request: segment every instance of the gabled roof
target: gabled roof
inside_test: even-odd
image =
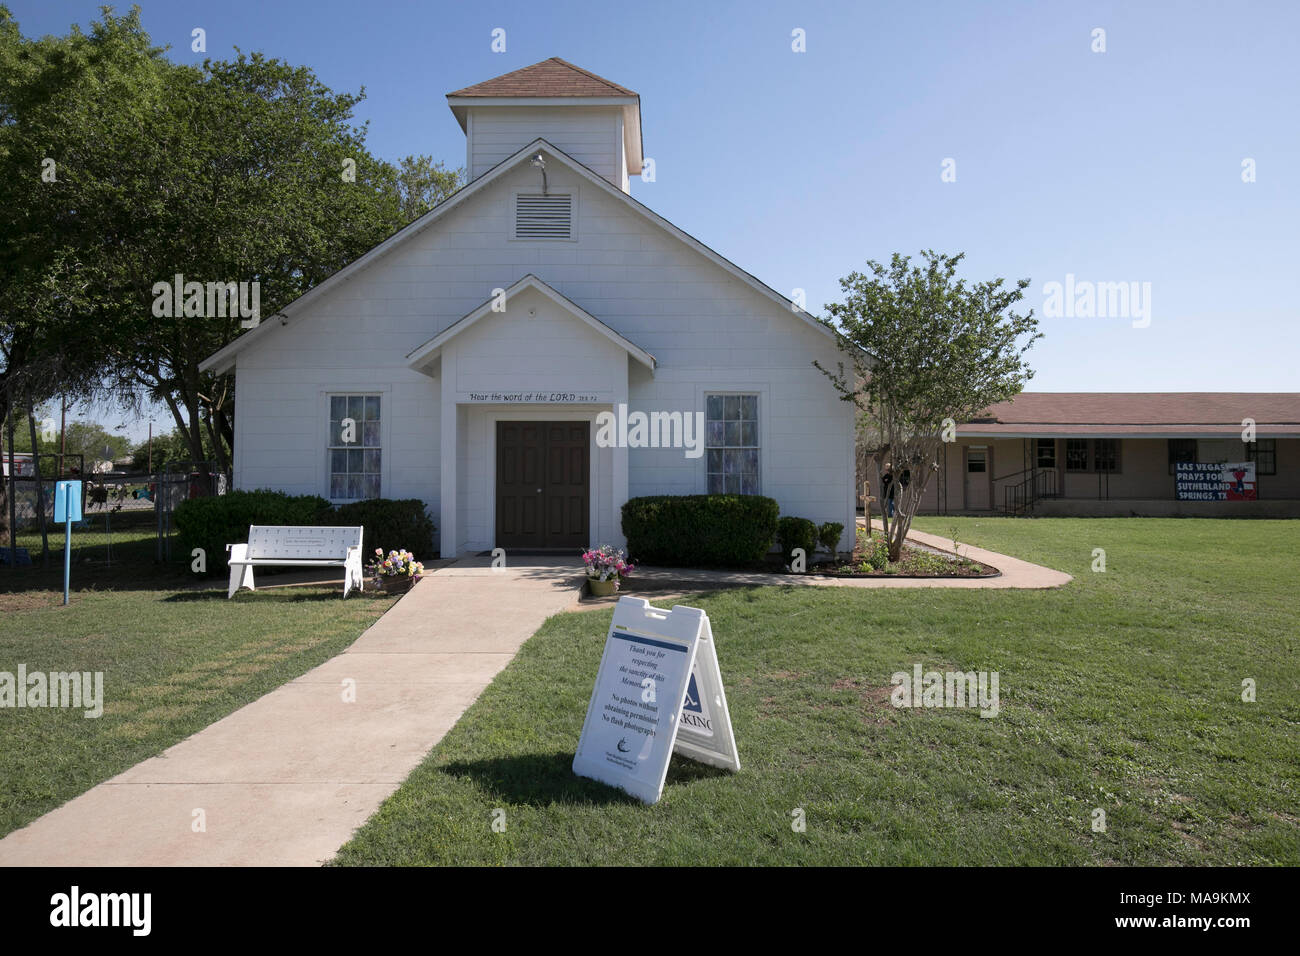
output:
[[[572,316],[619,346],[653,372],[656,366],[654,357],[554,289],[532,273],[526,275],[504,290],[501,298],[508,308],[510,300],[526,290],[536,290]],[[437,335],[407,355],[408,363],[412,368],[421,369],[449,341],[495,311],[494,306],[499,300],[493,296]]]
[[[638,96],[635,92],[557,57],[548,59],[447,94],[451,97],[579,97]]]
[[[1263,437],[1300,435],[1300,393],[1157,392],[1139,393],[1024,392],[1009,401],[992,406],[985,415],[959,428],[962,436],[1016,437],[1064,435],[1094,435],[1116,437],[1240,437],[1245,419],[1255,421],[1257,434]]]
[[[279,318],[281,325],[288,326],[311,303],[351,278],[398,246],[412,239],[508,173],[518,164],[528,160],[540,150],[569,168],[605,194],[618,200],[762,295],[790,312],[794,317],[835,341],[839,339],[835,331],[762,282],[616,187],[604,178],[543,139],[538,138],[498,164],[420,217],[300,296],[279,312],[238,337],[199,364],[200,371],[224,372],[232,366],[238,353],[258,341],[275,327],[274,318]]]

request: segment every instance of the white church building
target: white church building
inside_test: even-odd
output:
[[[423,499],[436,523],[444,557],[495,549],[570,551],[602,544],[624,545],[619,510],[630,497],[655,494],[758,493],[778,500],[783,514],[844,523],[847,549],[854,525],[853,413],[812,361],[833,369],[841,359],[833,333],[784,297],[631,197],[644,163],[639,95],[555,57],[447,95],[448,105],[467,137],[468,183],[445,201],[207,359],[202,369],[235,374],[234,487],[318,494],[337,503],[375,497]]]

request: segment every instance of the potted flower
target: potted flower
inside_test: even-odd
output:
[[[376,548],[374,558],[366,569],[374,575],[376,585],[388,593],[405,593],[419,579],[424,570],[423,564],[414,560],[413,554],[405,550],[392,550],[386,556],[381,548]]]
[[[624,552],[607,545],[603,545],[595,549],[590,549],[583,553],[589,587],[593,596],[610,596],[619,588],[621,580],[632,571],[634,566],[626,561]]]

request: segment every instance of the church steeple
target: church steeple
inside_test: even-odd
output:
[[[539,137],[543,138],[625,191],[630,192],[629,177],[640,174],[643,160],[639,94],[560,59],[555,57],[447,94],[448,104],[467,136],[467,170],[470,181]]]

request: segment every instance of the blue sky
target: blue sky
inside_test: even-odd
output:
[[[1300,387],[1300,61],[1295,52],[1300,3],[969,3],[582,3],[266,2],[177,0],[141,3],[144,26],[180,62],[202,61],[189,47],[193,27],[207,30],[207,56],[228,57],[236,46],[311,66],[334,90],[367,90],[357,120],[370,120],[368,148],[385,159],[426,152],[454,167],[464,163],[464,137],[444,101],[445,92],[557,55],[640,93],[646,154],[656,161],[656,182],[633,181],[634,196],[784,294],[801,287],[814,313],[839,296],[838,277],[896,252],[964,251],[969,278],[1032,278],[1025,301],[1041,318],[1031,391],[1293,391]],[[1149,318],[1044,316],[1045,283],[1064,281],[1150,284]],[[7,2],[26,34],[60,33],[96,18],[98,2]],[[506,30],[506,53],[491,52],[491,32]],[[807,52],[791,51],[794,29],[805,31]],[[1245,159],[1254,159],[1256,181],[1241,180]],[[955,182],[941,178],[947,158],[955,161]],[[1105,29],[1105,52],[1094,52],[1096,28]]]

